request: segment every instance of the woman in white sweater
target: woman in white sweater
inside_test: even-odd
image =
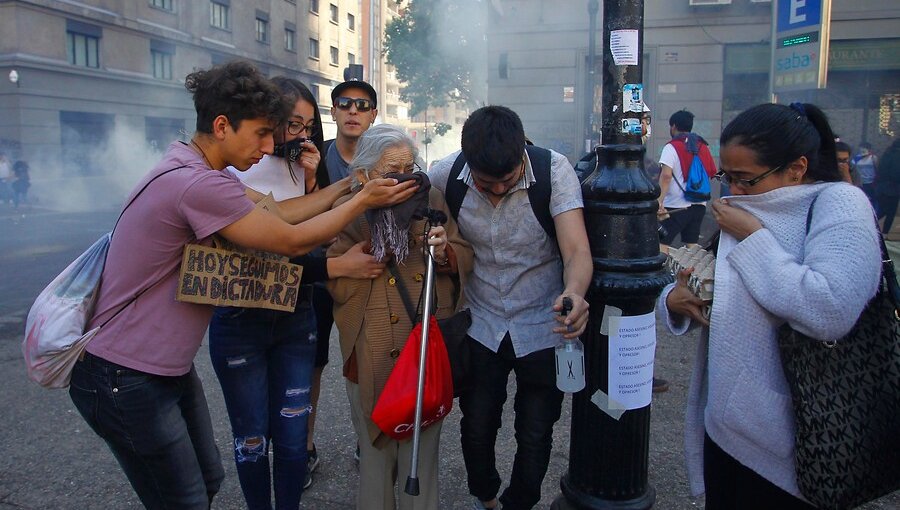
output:
[[[722,132],[719,177],[731,186],[733,196],[715,201],[711,210],[721,229],[715,277],[715,293],[710,320],[704,320],[699,302],[686,287],[688,271],[678,275],[677,282],[663,290],[659,307],[672,331],[681,335],[694,323],[703,326],[689,397],[685,428],[688,469],[693,494],[706,493],[706,510],[753,508],[810,508],[797,487],[794,460],[795,424],[789,389],[781,365],[776,331],[784,323],[816,339],[837,340],[849,332],[878,287],[881,263],[877,229],[870,204],[861,190],[842,182],[836,163],[833,134],[823,113],[816,106],[796,103],[790,106],[766,104],[751,108],[734,119]]]

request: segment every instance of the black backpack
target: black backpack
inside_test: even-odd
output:
[[[531,163],[536,181],[526,188],[533,213],[545,232],[552,238],[556,239],[556,230],[550,210],[550,202],[552,190],[550,173],[551,167],[551,152],[545,149],[527,144],[525,148]],[[458,178],[467,161],[461,151],[453,165],[449,174],[446,186],[445,197],[448,207],[454,219],[458,221],[458,214],[465,196],[469,188],[467,184]]]

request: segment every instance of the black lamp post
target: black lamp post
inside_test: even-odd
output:
[[[584,151],[589,151],[596,136],[595,125],[596,122],[594,108],[595,89],[596,81],[595,77],[596,43],[596,30],[597,16],[599,9],[599,0],[588,0],[589,28],[588,62],[587,64],[585,102],[585,124],[584,137],[586,145]]]
[[[659,251],[656,210],[659,187],[646,174],[643,167],[644,148],[641,144],[640,108],[633,108],[636,98],[627,95],[636,89],[627,85],[642,84],[643,0],[605,0],[603,4],[602,146],[597,147],[598,165],[582,182],[586,223],[594,267],[593,279],[587,298],[591,306],[588,327],[582,338],[586,351],[586,388],[573,396],[569,466],[561,481],[562,494],[554,502],[553,509],[619,509],[640,510],[652,508],[656,494],[648,480],[650,405],[626,411],[616,418],[617,413],[602,409],[590,399],[611,394],[608,387],[609,361],[609,336],[600,330],[607,305],[620,310],[622,316],[639,316],[653,312],[656,298],[671,278],[663,268],[665,258]],[[653,382],[647,381],[644,391],[650,391]],[[637,40],[629,39],[637,30]]]

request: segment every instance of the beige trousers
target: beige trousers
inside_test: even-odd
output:
[[[440,431],[442,426],[442,420],[421,431],[419,446],[419,456],[417,469],[420,491],[419,496],[409,496],[404,490],[411,466],[412,439],[401,442],[392,439],[381,449],[374,447],[369,439],[366,423],[370,418],[365,416],[361,408],[358,385],[345,379],[350,406],[352,422],[358,438],[360,450],[359,471],[359,486],[357,496],[357,510],[438,510],[438,463]],[[395,484],[399,485],[399,508],[395,496]]]

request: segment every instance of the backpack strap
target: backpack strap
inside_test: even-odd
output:
[[[445,201],[454,220],[458,221],[458,214],[465,196],[468,190],[468,185],[463,181],[458,178],[466,162],[464,155],[461,151],[454,162],[448,177],[445,193]]]
[[[123,208],[118,217],[110,234],[110,238],[114,233],[116,228],[124,213],[146,189],[154,181],[160,177],[176,170],[186,168],[188,165],[183,165],[178,167],[172,168],[164,171],[151,178],[131,199]]]
[[[695,154],[691,153],[688,149],[686,141],[686,136],[681,136],[674,138],[669,142],[675,150],[681,167],[682,178],[686,181],[688,176],[689,170],[694,158]]]
[[[544,230],[551,238],[556,238],[555,224],[550,211],[550,204],[552,191],[551,170],[551,151],[535,146],[526,146],[526,151],[530,160],[535,177],[535,181],[527,189],[530,203],[534,214]]]
[[[555,224],[550,211],[550,203],[552,192],[551,169],[551,152],[546,149],[531,145],[526,145],[525,149],[527,153],[536,179],[527,189],[529,199],[533,213],[545,232],[552,238],[556,238]],[[466,163],[464,155],[461,151],[454,163],[448,176],[445,194],[445,199],[449,210],[454,219],[458,221],[458,214],[468,188],[467,184],[458,178]]]

